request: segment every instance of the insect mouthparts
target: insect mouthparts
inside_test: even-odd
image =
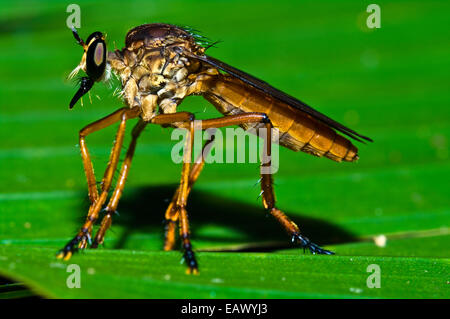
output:
[[[69,109],[72,109],[73,107],[79,99],[91,89],[94,83],[94,82],[91,78],[87,77],[83,77],[81,78],[80,87],[72,99],[69,105]]]

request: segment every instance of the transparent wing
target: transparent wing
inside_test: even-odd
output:
[[[365,143],[363,140],[373,142],[373,140],[368,137],[362,135],[330,118],[314,109],[303,102],[277,89],[265,82],[247,73],[233,67],[215,58],[205,55],[199,56],[183,50],[183,54],[191,59],[195,59],[208,64],[221,70],[237,78],[251,86],[301,111],[306,113],[325,124],[350,137],[360,142]]]

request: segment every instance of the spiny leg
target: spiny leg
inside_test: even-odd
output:
[[[301,234],[299,227],[282,212],[282,211],[275,207],[275,197],[273,187],[273,180],[271,172],[271,143],[272,126],[270,122],[265,124],[266,134],[266,140],[264,154],[265,157],[261,166],[261,193],[263,201],[263,205],[265,209],[269,210],[271,215],[275,217],[279,223],[283,226],[286,231],[292,238],[292,242],[300,244],[304,250],[307,248],[314,254],[335,254],[332,252],[324,249],[313,243],[306,237]]]
[[[120,198],[122,194],[129,171],[131,164],[132,159],[134,155],[137,140],[139,136],[147,124],[145,121],[140,120],[132,130],[132,138],[119,174],[119,178],[117,184],[108,204],[104,210],[105,211],[105,215],[102,220],[100,227],[90,248],[97,248],[99,244],[103,243],[106,232],[111,225],[112,221],[112,216],[116,211]]]
[[[182,239],[182,246],[184,250],[184,258],[188,266],[187,270],[187,274],[198,274],[198,264],[195,257],[190,240],[189,224],[187,212],[185,208],[186,207],[188,194],[189,182],[190,165],[192,154],[194,135],[194,122],[191,120],[189,132],[186,139],[186,146],[184,152],[184,156],[179,195],[177,201],[176,207],[180,214],[180,236]]]
[[[176,220],[181,216],[180,225],[180,235],[185,252],[184,256],[189,267],[188,269],[188,273],[198,273],[198,265],[195,258],[190,241],[190,236],[187,212],[186,213],[185,206],[190,189],[189,186],[189,178],[186,184],[183,184],[183,177],[179,187],[176,204],[174,204],[174,208],[168,208],[169,215]],[[247,114],[233,115],[215,119],[211,119],[202,121],[202,129],[215,128],[233,125],[238,125],[244,123],[248,123],[261,122],[261,118],[265,119],[268,117],[264,114],[256,113],[245,113]],[[167,230],[169,238],[169,244],[166,246],[170,247],[170,243],[174,240],[175,233],[174,228],[174,223],[170,223],[173,225]],[[203,164],[197,166],[198,170],[193,171],[194,182],[197,179],[203,165]],[[193,135],[194,133],[192,121],[190,125],[191,133],[187,135],[191,137],[190,146],[192,150]],[[184,165],[186,164],[186,160],[190,161],[191,151],[186,152],[186,149],[184,153],[185,156]],[[188,146],[188,139],[186,142],[186,146]]]
[[[172,200],[167,209],[165,214],[165,218],[166,226],[165,231],[164,250],[167,251],[173,250],[175,242],[175,234],[176,222],[178,221],[179,217],[178,211],[176,209],[176,204],[179,194],[180,188],[178,187],[174,194]],[[214,134],[205,144],[202,149],[201,153],[191,168],[189,178],[189,182],[188,187],[187,194],[188,196],[194,184],[198,178],[204,166],[204,161],[206,156],[208,155],[214,140]]]
[[[83,163],[88,183],[89,197],[91,201],[91,205],[85,222],[80,230],[74,238],[68,242],[62,250],[58,253],[57,257],[66,260],[70,259],[77,246],[84,249],[87,245],[87,242],[90,238],[93,226],[103,205],[106,200],[113,176],[117,166],[123,141],[126,120],[137,117],[139,113],[137,109],[122,108],[106,117],[88,125],[80,131],[80,144]],[[120,122],[113,148],[112,149],[109,162],[102,181],[102,193],[99,195],[97,190],[92,162],[85,142],[85,137],[90,134],[113,124],[120,120]]]
[[[261,171],[261,182],[263,205],[278,221],[285,229],[292,238],[292,241],[298,243],[304,248],[308,248],[312,253],[325,254],[333,254],[332,252],[321,248],[317,245],[313,243],[306,237],[301,234],[298,226],[292,221],[281,211],[275,207],[275,195],[274,197],[272,174],[270,173],[271,161],[272,125],[268,116],[264,113],[244,113],[242,114],[226,116],[222,118],[212,119],[202,121],[202,128],[205,129],[213,127],[219,128],[218,127],[254,123],[264,123],[266,131],[265,155],[267,156],[268,160],[262,163],[262,169],[263,167],[265,172]]]
[[[182,242],[182,246],[184,250],[184,258],[188,266],[186,273],[189,274],[198,274],[198,264],[195,257],[190,240],[190,234],[188,216],[187,212],[184,206],[179,207],[180,221],[180,237]]]
[[[184,257],[188,266],[187,273],[190,274],[198,274],[198,266],[190,241],[190,237],[189,226],[186,208],[189,187],[190,165],[191,161],[194,137],[194,121],[195,117],[192,113],[184,112],[177,112],[179,113],[167,114],[162,114],[158,115],[151,120],[152,123],[162,125],[166,124],[181,123],[180,127],[184,127],[188,129],[183,156],[183,163],[180,183],[178,195],[175,207],[176,215],[180,214],[181,219],[180,222],[180,236],[183,241]]]

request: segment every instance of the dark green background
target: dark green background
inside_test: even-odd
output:
[[[54,259],[55,252],[76,232],[87,210],[86,185],[77,143],[78,129],[122,106],[122,102],[112,94],[114,90],[98,83],[91,92],[101,97],[69,111],[68,104],[76,89],[75,84],[66,80],[67,75],[79,62],[82,52],[66,26],[68,2],[46,1],[2,1],[0,13],[0,257],[0,274],[25,283],[33,292],[45,297],[230,298],[272,297],[281,298],[323,297],[448,298],[449,216],[449,100],[449,78],[450,52],[448,24],[449,3],[445,1],[381,1],[381,29],[371,30],[366,25],[368,1],[110,1],[76,1],[81,7],[81,36],[85,38],[94,31],[106,32],[110,49],[123,47],[125,34],[130,28],[144,23],[161,22],[192,26],[213,40],[222,41],[208,53],[246,71],[301,99],[329,116],[374,139],[370,145],[358,144],[360,159],[357,163],[338,163],[283,149],[280,154],[280,170],[275,176],[278,205],[297,222],[306,235],[336,252],[336,256],[311,256],[299,249],[270,250],[289,247],[288,239],[276,222],[265,215],[259,198],[257,164],[211,164],[206,167],[190,199],[189,207],[194,247],[200,250],[242,250],[238,252],[200,252],[199,257],[201,274],[197,277],[185,275],[180,252],[161,253],[164,209],[178,182],[181,167],[170,160],[170,130],[149,126],[140,139],[119,212],[103,248],[75,255],[70,263],[80,264],[83,272],[81,289],[68,289],[65,284],[67,275],[64,264]],[[106,165],[116,125],[87,138],[99,177]],[[216,117],[220,114],[201,97],[188,97],[180,109],[192,111],[200,118]],[[367,268],[371,264],[381,265],[382,285],[380,289],[366,288]],[[370,238],[381,233],[389,237],[386,248],[377,248]],[[5,297],[22,295],[8,292]]]

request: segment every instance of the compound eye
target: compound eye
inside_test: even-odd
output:
[[[102,42],[98,42],[100,43],[97,43],[94,49],[93,59],[96,66],[100,66],[103,63],[105,55],[105,50],[104,45]]]
[[[106,46],[105,41],[100,38],[98,38],[90,42],[87,52],[86,57],[86,72],[90,78],[97,82],[102,76],[105,70],[106,66]]]
[[[97,39],[101,39],[103,38],[103,34],[101,32],[97,31],[95,32],[94,32],[87,37],[89,38],[87,38],[85,43],[89,46],[92,41]]]

